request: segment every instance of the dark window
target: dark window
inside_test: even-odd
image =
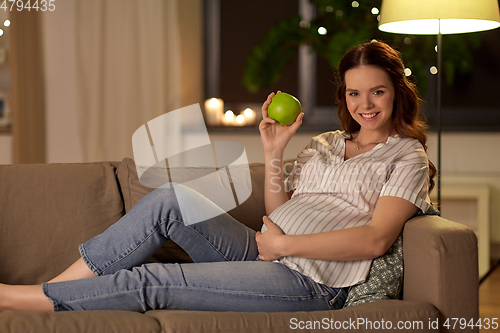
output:
[[[270,87],[265,91],[261,91],[257,93],[251,93],[246,90],[242,83],[244,71],[247,59],[251,53],[254,46],[260,43],[270,28],[281,20],[289,18],[298,13],[298,1],[288,0],[254,0],[250,1],[236,0],[221,0],[220,5],[220,29],[221,33],[220,40],[220,97],[227,103],[240,103],[244,102],[262,103],[269,92],[280,89],[294,95],[297,95],[298,80],[297,73],[298,62],[296,57],[289,63],[279,82]]]

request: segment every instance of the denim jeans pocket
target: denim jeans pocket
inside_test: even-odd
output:
[[[347,298],[348,293],[347,292],[348,288],[335,288],[327,287],[326,289],[328,290],[329,296],[329,301],[328,301],[330,308],[330,310],[335,310],[342,309]]]
[[[334,310],[342,308],[347,298],[347,288],[335,288],[324,285],[316,282],[309,277],[303,275],[297,272],[297,274],[301,275],[304,283],[306,283],[309,289],[311,296],[318,298],[323,298],[328,304],[330,310]]]

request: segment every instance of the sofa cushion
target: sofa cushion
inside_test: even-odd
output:
[[[367,280],[364,282],[349,288],[348,297],[344,305],[344,308],[375,301],[387,299],[398,299],[402,289],[403,277],[403,248],[402,231],[392,246],[387,250],[385,254],[373,260]]]
[[[125,213],[115,174],[115,168],[108,162],[101,163],[71,164],[39,164],[5,165],[0,166],[0,213],[1,219],[0,246],[0,282],[12,284],[32,284],[47,281],[61,272],[79,257],[78,245],[100,233],[120,218]]]
[[[419,302],[385,300],[361,305],[347,309],[328,311],[298,312],[254,313],[226,312],[211,312],[167,310],[150,311],[145,314],[157,319],[162,326],[163,332],[210,332],[267,333],[300,332],[379,332],[391,331],[404,332],[437,332],[429,326],[429,322],[433,322],[438,319],[439,313],[436,308],[427,303]],[[396,330],[398,323],[413,328]],[[384,324],[386,329],[382,329],[382,319]]]
[[[125,209],[126,212],[130,211],[143,197],[155,189],[149,188],[142,185],[139,181],[136,168],[135,163],[132,159],[128,158],[124,158],[120,164],[117,169],[117,176],[120,188],[122,193]]]
[[[262,218],[265,214],[264,199],[264,164],[260,163],[250,164],[250,172],[252,183],[252,193],[248,199],[237,207],[227,212],[236,219],[255,230],[260,230],[262,223]],[[135,164],[133,160],[129,158],[125,158],[117,169],[117,173],[124,200],[126,213],[147,194],[155,189],[143,186],[139,181]],[[194,179],[197,175],[201,176],[207,174],[207,168],[198,167],[186,169],[186,173],[191,173],[190,178]]]
[[[33,312],[0,311],[0,332],[5,333],[86,333],[90,332],[95,333],[117,333],[132,332],[151,333],[162,332],[160,325],[157,320],[149,316],[143,314],[125,311],[89,311],[59,312],[55,313]]]
[[[360,284],[351,287],[346,301],[343,307],[348,307],[374,301],[386,299],[395,299],[400,298],[400,294],[402,290],[404,273],[403,262],[403,232],[402,230],[393,245],[387,250],[385,254],[373,260],[367,280]],[[438,215],[439,212],[432,204],[424,214],[419,210],[415,216],[430,215]]]
[[[252,181],[252,192],[249,198],[239,206],[227,212],[237,220],[255,230],[260,230],[262,223],[262,216],[265,215],[264,200],[264,186],[263,182],[264,176],[264,165],[259,163],[250,164],[250,173]],[[134,160],[125,157],[117,170],[117,174],[123,197],[126,212],[130,211],[142,198],[155,189],[143,186],[139,181]],[[178,245],[169,240],[148,262],[191,262],[192,260]],[[190,173],[193,180],[198,175],[203,175],[207,173],[207,168],[190,168],[185,171]]]

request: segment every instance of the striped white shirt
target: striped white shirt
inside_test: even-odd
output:
[[[344,161],[345,149],[345,139],[350,136],[342,131],[333,131],[316,136],[298,155],[290,175],[285,180],[285,191],[295,190],[291,199],[276,209],[269,215],[270,219],[280,227],[285,234],[310,234],[366,225],[370,223],[379,196],[393,196],[403,198],[414,204],[424,212],[431,206],[428,194],[428,184],[429,178],[428,159],[423,147],[418,140],[410,138],[401,138],[396,135],[389,137],[386,143],[380,143],[371,150]],[[315,260],[296,257],[283,257],[278,261],[318,282],[333,287],[345,287],[364,282],[368,275],[372,260],[340,261]]]

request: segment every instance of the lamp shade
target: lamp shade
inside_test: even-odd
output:
[[[500,26],[500,17],[498,0],[382,0],[381,13],[379,28],[382,31],[394,33],[431,35],[440,33],[444,34],[463,33],[480,31],[494,29]]]

